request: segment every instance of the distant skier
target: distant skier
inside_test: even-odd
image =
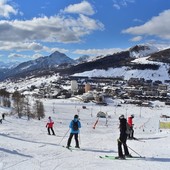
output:
[[[53,121],[50,116],[48,119],[48,121],[46,125],[48,131],[48,135],[51,135],[50,130],[51,128],[52,134],[53,135],[55,135],[55,133],[53,129],[54,122]]]
[[[2,114],[2,119],[5,120],[5,113]]]
[[[124,117],[124,115],[122,115],[119,117],[120,125],[119,124],[120,132],[120,136],[118,140],[118,159],[125,159],[125,157],[132,157],[129,153],[128,148],[126,143],[127,139],[127,135],[126,130],[127,130],[126,125],[127,127],[127,121]],[[124,153],[123,155],[122,148],[122,144],[124,149]]]
[[[78,141],[79,128],[81,128],[81,124],[79,120],[79,116],[77,115],[75,115],[74,118],[75,119],[71,121],[69,127],[71,130],[70,131],[70,135],[68,139],[67,146],[67,148],[69,148],[71,143],[72,138],[74,135],[76,146],[74,147],[79,148],[79,139]]]
[[[134,115],[132,113],[132,115],[128,117],[128,123],[130,127],[130,134],[128,135],[128,139],[134,139],[134,132],[133,125],[134,127],[133,121]]]

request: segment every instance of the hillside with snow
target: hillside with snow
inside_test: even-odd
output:
[[[79,73],[74,74],[74,76],[81,76],[98,77],[124,77],[125,80],[128,80],[133,77],[134,78],[143,78],[146,80],[151,80],[156,81],[154,80],[159,80],[163,82],[170,79],[170,75],[168,74],[169,68],[170,70],[169,64],[166,64],[159,62],[150,61],[148,60],[149,56],[148,57],[144,57],[138,58],[133,60],[132,63],[141,64],[152,64],[160,66],[158,70],[146,69],[142,70],[136,69],[131,69],[131,68],[126,66],[117,68],[110,68],[107,70],[101,70],[97,69],[90,71]]]

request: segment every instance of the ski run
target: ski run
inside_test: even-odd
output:
[[[46,99],[42,100],[44,104],[46,117],[40,120],[30,119],[28,121],[26,117],[19,118],[15,115],[10,116],[6,114],[5,118],[0,125],[0,170],[82,170],[124,170],[128,169],[133,170],[170,170],[170,131],[167,129],[159,129],[159,121],[169,122],[170,120],[161,118],[162,114],[170,115],[169,111],[169,107],[160,102],[155,102],[155,106],[151,108],[147,107],[141,107],[134,105],[122,104],[121,101],[117,100],[110,101],[107,106],[100,106],[93,103],[84,103],[73,98],[65,100],[61,99],[54,100]],[[138,140],[127,140],[130,154],[135,157],[122,160],[115,160],[114,157],[118,155],[117,140],[119,136],[119,117],[122,113],[127,117],[132,114],[134,114],[134,136]],[[69,135],[69,124],[75,114],[79,115],[82,127],[81,126],[79,139],[80,145],[80,149],[75,148],[75,141],[73,136],[70,149],[65,148]],[[46,125],[49,115],[53,119],[55,135],[48,135]],[[97,118],[96,116],[99,110],[108,114],[107,120],[104,118]],[[10,110],[0,107],[0,113],[10,113]],[[116,107],[119,103],[120,107]]]

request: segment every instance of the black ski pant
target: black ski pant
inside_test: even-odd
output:
[[[129,155],[129,153],[128,148],[126,144],[127,138],[127,134],[125,133],[121,133],[119,138],[118,141],[118,153],[119,157],[123,157],[122,145],[123,145],[124,151],[124,155]]]
[[[48,127],[47,130],[48,130],[48,134],[51,135],[50,130],[51,129],[53,135],[55,135],[55,133],[52,127]]]
[[[78,134],[79,133],[70,133],[70,135],[68,139],[67,146],[68,147],[70,147],[71,141],[73,136],[74,136],[76,144],[76,147],[79,147]]]
[[[130,134],[128,136],[129,139],[133,139],[134,137],[134,130],[132,126],[130,129]]]

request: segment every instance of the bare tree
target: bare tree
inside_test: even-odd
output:
[[[10,93],[5,90],[7,89],[4,88],[2,89],[0,89],[0,97],[1,95],[0,100],[0,104],[1,104],[5,107],[10,107],[11,106],[10,97]]]
[[[21,118],[23,114],[24,104],[24,96],[22,95],[21,94],[19,91],[15,91],[12,96],[14,109],[16,113],[17,113],[19,118]]]
[[[34,111],[37,118],[38,116],[39,121],[40,119],[45,117],[44,109],[44,105],[43,104],[40,100],[36,100],[34,104]]]
[[[26,96],[24,104],[25,106],[25,113],[28,118],[28,120],[29,120],[31,113],[30,108],[30,104],[28,96],[27,98]]]

